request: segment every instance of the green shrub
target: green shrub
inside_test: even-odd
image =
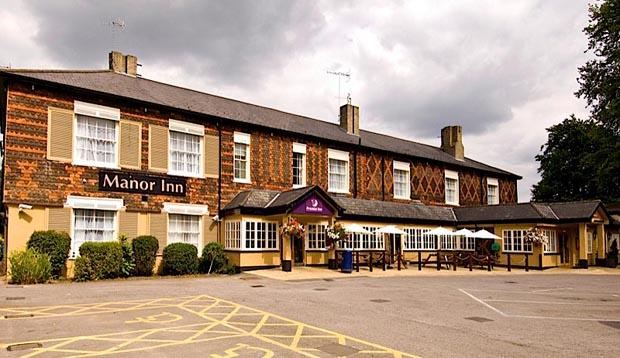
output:
[[[157,238],[150,236],[140,236],[133,239],[132,244],[135,263],[135,274],[139,276],[150,276],[153,274],[153,270],[155,266],[157,252],[159,248],[159,244]]]
[[[200,260],[200,272],[209,274],[213,272],[214,273],[223,273],[222,271],[227,269],[226,266],[228,266],[228,259],[224,252],[224,246],[216,242],[209,242],[203,249],[202,256]]]
[[[75,260],[74,275],[74,280],[78,282],[83,282],[88,281],[95,280],[95,273],[92,266],[91,262],[89,258],[84,256],[80,256]]]
[[[165,247],[163,251],[163,273],[166,275],[175,275],[192,274],[198,272],[198,265],[197,248],[193,245],[185,243],[174,243]]]
[[[30,284],[43,283],[50,280],[52,271],[52,266],[48,255],[44,254],[32,249],[27,249],[24,251],[18,251],[12,252],[9,258],[10,266],[10,273],[11,283],[20,284]]]
[[[71,245],[71,238],[67,233],[50,230],[46,231],[34,231],[27,243],[27,247],[48,255],[52,266],[52,277],[57,278],[60,276],[64,267],[70,251]]]
[[[119,237],[119,242],[121,245],[123,258],[120,273],[121,277],[128,277],[134,274],[135,270],[135,262],[132,245],[129,241],[127,236],[122,233]]]
[[[123,250],[121,244],[118,242],[84,242],[79,249],[80,255],[88,258],[90,262],[90,270],[92,270],[94,274],[93,278],[94,280],[115,278],[120,276],[121,274],[123,263]]]

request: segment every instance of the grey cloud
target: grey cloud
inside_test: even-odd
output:
[[[115,47],[138,56],[140,62],[185,68],[183,75],[204,77],[214,81],[224,81],[250,87],[257,86],[265,75],[275,73],[296,53],[312,50],[308,42],[324,23],[323,17],[313,2],[265,1],[181,1],[173,2],[121,1],[64,2],[29,2],[32,12],[38,20],[39,30],[36,40],[40,45],[45,46],[51,57],[73,67],[102,67],[108,51]],[[121,18],[126,24],[122,31],[115,30],[109,25],[110,21]]]

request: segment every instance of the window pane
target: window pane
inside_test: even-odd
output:
[[[247,166],[247,155],[248,145],[240,143],[235,143],[234,152],[234,175],[235,179],[239,179],[246,180],[248,179]]]
[[[170,148],[171,170],[181,174],[196,175],[200,174],[200,166],[202,154],[200,150],[201,137],[194,135],[172,131],[169,133],[170,137]]]
[[[79,253],[79,247],[85,242],[96,242],[113,241],[116,239],[115,234],[115,211],[96,210],[76,209],[74,211],[74,232],[72,256],[77,256]]]
[[[329,158],[329,189],[333,190],[342,191],[347,191],[348,189],[347,177],[348,167],[348,162],[341,160],[333,159]]]
[[[305,178],[304,157],[304,153],[299,153],[293,152],[293,184],[298,186],[305,185]]]
[[[104,165],[109,166],[115,164],[116,154],[116,127],[117,123],[115,121],[81,115],[77,115],[76,142],[76,159],[81,162],[86,162],[95,165]]]
[[[168,244],[173,243],[187,243],[195,246],[200,249],[200,216],[191,215],[169,214],[168,217]]]

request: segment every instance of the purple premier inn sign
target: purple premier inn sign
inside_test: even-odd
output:
[[[300,214],[317,215],[329,216],[333,215],[333,211],[331,207],[323,200],[315,194],[312,195],[299,204],[293,209],[292,213],[296,214]]]

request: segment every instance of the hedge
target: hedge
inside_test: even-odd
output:
[[[48,254],[43,254],[33,249],[27,249],[24,251],[20,251],[12,252],[9,258],[10,266],[10,270],[9,274],[11,283],[18,284],[29,284],[44,283],[50,280],[52,272],[52,267]]]
[[[200,261],[200,272],[209,274],[212,273],[226,273],[230,270],[228,266],[228,260],[224,252],[224,247],[222,244],[215,242],[209,242],[203,249],[202,255]]]
[[[88,261],[84,260],[80,264],[80,270],[86,270],[92,273],[92,280],[116,278],[121,275],[123,264],[123,250],[120,242],[84,242],[79,249],[80,256],[88,259]],[[81,275],[85,272],[77,272],[78,267],[76,262],[76,269],[75,276]]]
[[[52,277],[57,278],[60,276],[64,267],[70,251],[71,245],[71,238],[67,233],[50,230],[46,231],[34,231],[27,243],[27,248],[33,249],[38,252],[49,256],[49,259],[52,266]]]
[[[139,276],[152,276],[155,265],[157,252],[159,248],[159,243],[156,237],[150,236],[139,236],[134,238],[132,242],[133,252],[135,264],[135,274]]]
[[[197,255],[198,251],[196,247],[193,245],[185,243],[174,243],[165,247],[163,251],[163,273],[166,275],[175,275],[192,274],[198,272],[198,259]]]

